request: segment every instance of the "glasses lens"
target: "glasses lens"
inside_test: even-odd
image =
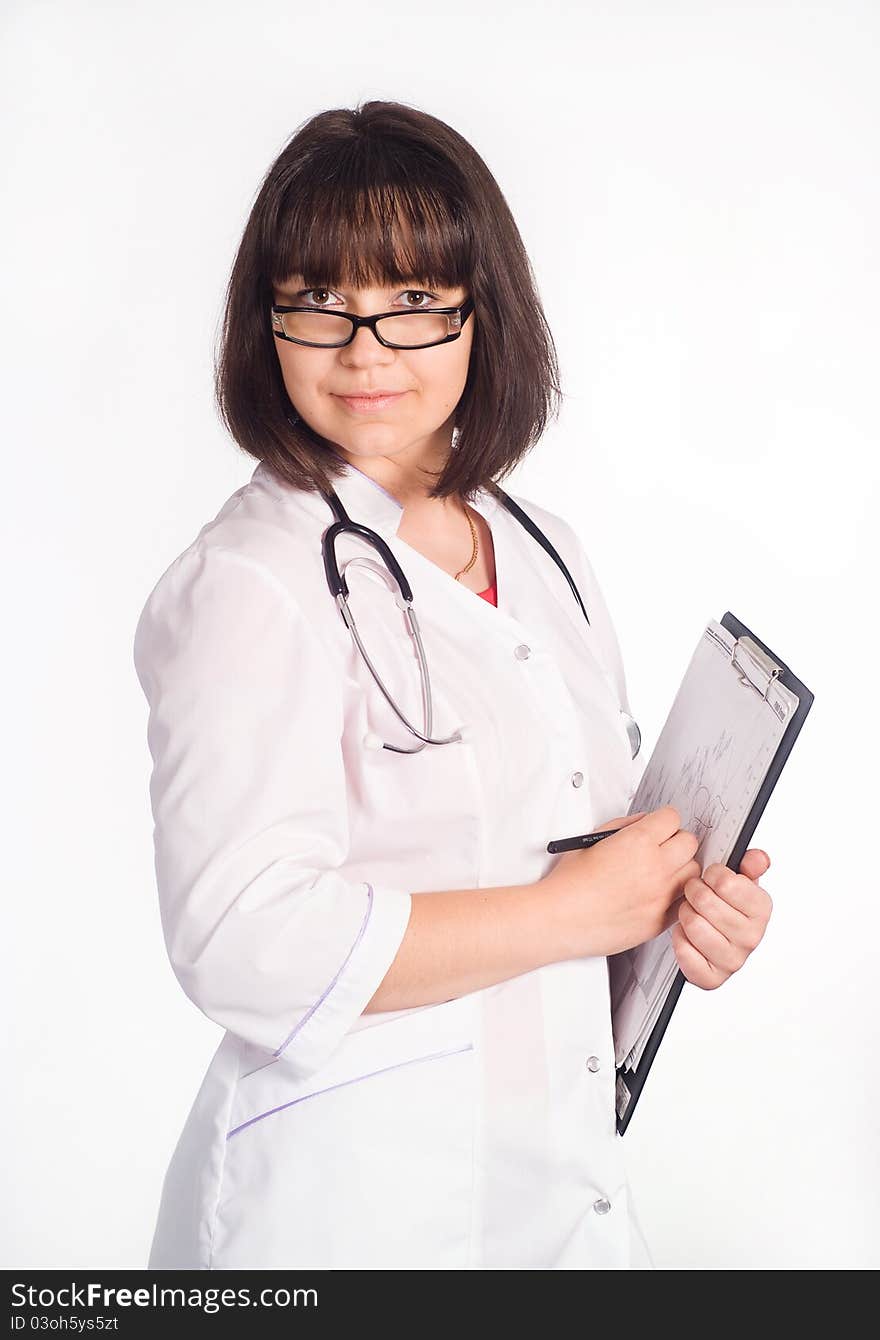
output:
[[[383,318],[376,324],[383,339],[395,345],[406,347],[418,347],[437,343],[446,339],[449,333],[449,316],[429,311],[413,312]]]
[[[324,345],[343,344],[351,335],[351,323],[344,317],[331,313],[319,311],[299,311],[280,314],[283,332],[288,338]]]

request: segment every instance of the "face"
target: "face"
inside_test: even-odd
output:
[[[441,345],[419,349],[393,349],[382,346],[369,328],[360,327],[351,343],[343,348],[313,348],[274,338],[287,393],[299,416],[316,432],[333,443],[352,462],[373,456],[396,457],[399,465],[425,464],[433,468],[447,457],[451,443],[455,409],[466,382],[475,318],[472,311],[458,338]],[[462,305],[469,293],[465,287],[420,289],[397,286],[343,289],[305,288],[301,276],[295,274],[273,292],[275,305],[301,306],[360,315]],[[352,399],[357,393],[380,390],[396,393],[390,399],[373,403]]]

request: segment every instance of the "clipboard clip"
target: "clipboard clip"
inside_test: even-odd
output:
[[[771,684],[780,676],[782,668],[778,665],[750,638],[744,635],[734,642],[730,655],[730,665],[739,672],[740,682],[756,691],[766,702]],[[748,666],[737,660],[737,649],[742,645],[745,653],[759,672],[767,678],[763,691],[750,673]]]

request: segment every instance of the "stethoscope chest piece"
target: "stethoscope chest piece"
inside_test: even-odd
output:
[[[628,735],[630,741],[631,753],[632,758],[635,759],[639,752],[641,745],[641,732],[637,722],[633,717],[621,709],[621,714],[624,718]]]

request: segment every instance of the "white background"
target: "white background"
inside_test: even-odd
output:
[[[817,700],[752,843],[769,851],[774,915],[765,941],[740,974],[714,994],[686,987],[624,1145],[644,1229],[661,1269],[878,1267],[878,890],[875,818],[878,542],[878,8],[870,3],[469,3],[307,6],[272,3],[24,3],[2,9],[0,76],[7,185],[2,214],[2,353],[5,435],[5,785],[3,1202],[2,1267],[145,1266],[164,1169],[220,1032],[181,993],[165,957],[153,877],[145,707],[130,653],[136,618],[156,578],[255,467],[222,432],[212,406],[211,361],[225,281],[260,178],[296,128],[317,111],[374,97],[404,100],[449,121],[475,145],[499,181],[524,236],[559,351],[566,399],[561,416],[507,487],[565,516],[582,535],[615,618],[647,758],[704,623],[730,609],[786,660]]]

